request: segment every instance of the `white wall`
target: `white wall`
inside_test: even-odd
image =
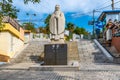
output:
[[[11,36],[9,32],[0,32],[0,50],[4,51],[5,53],[9,53],[10,49],[10,44]]]
[[[6,54],[11,55],[13,55],[10,53],[15,53],[21,49],[23,47],[24,43],[24,42],[12,34],[8,32],[0,32],[0,50],[4,51]]]
[[[13,39],[13,52],[17,53],[16,52],[18,51],[23,47],[24,43],[23,41],[16,37],[12,35]]]

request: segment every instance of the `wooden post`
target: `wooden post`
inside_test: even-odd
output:
[[[111,6],[113,11],[114,9],[114,0],[111,0],[112,2]]]

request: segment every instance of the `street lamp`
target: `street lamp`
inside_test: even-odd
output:
[[[36,16],[35,12],[34,14],[32,14],[26,13],[27,16],[31,16],[29,18],[29,24],[32,19],[32,16]]]

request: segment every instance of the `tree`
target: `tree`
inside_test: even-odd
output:
[[[18,8],[17,10],[16,7],[12,5],[13,1],[14,0],[1,0],[0,3],[0,27],[4,26],[2,24],[3,15],[4,16],[8,16],[12,18],[17,18],[17,12],[19,12]],[[28,2],[39,3],[41,1],[39,0],[23,0],[26,5]]]
[[[39,0],[24,0],[24,3],[27,4],[28,2],[39,3],[41,1]]]
[[[73,36],[73,32],[75,27],[74,28],[75,25],[73,23],[69,22],[66,24],[66,29],[70,31],[68,38],[68,39],[72,39]]]
[[[70,31],[72,34],[75,28],[74,26],[76,26],[72,23],[71,22],[67,23],[67,28],[66,29]]]
[[[45,28],[46,30],[46,34],[49,34],[50,33],[49,28],[49,21],[51,17],[51,14],[49,14],[46,18],[44,22],[46,24]]]
[[[47,34],[47,29],[44,27],[39,27],[40,34],[41,33]]]
[[[1,12],[1,17],[4,16],[8,16],[12,18],[17,18],[17,12],[20,12],[18,11],[20,10],[16,9],[17,8],[12,5],[12,1],[7,2],[4,0],[3,0],[3,4],[1,1],[0,3],[1,9],[0,14]]]
[[[81,27],[83,28],[81,28],[77,26],[74,31],[74,33],[80,35],[80,34],[87,35],[88,35],[88,32],[84,29],[86,28]]]
[[[39,27],[40,34],[41,33],[43,33],[44,28],[43,27]]]
[[[35,28],[33,23],[23,23],[22,27],[26,30],[31,30],[31,32],[35,32]]]
[[[81,29],[78,27],[76,27],[74,31],[74,33],[80,35],[81,33]]]

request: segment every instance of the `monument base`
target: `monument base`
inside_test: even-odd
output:
[[[44,59],[45,65],[67,65],[67,44],[47,44],[43,47],[45,47],[44,50]]]
[[[67,46],[68,50],[67,58],[68,60],[68,66],[79,66],[80,61],[79,63],[80,60],[79,55],[77,42],[75,41],[69,41],[71,42],[66,42],[68,47]]]
[[[64,39],[60,39],[58,40],[51,39],[51,44],[65,44]]]
[[[44,61],[44,65],[61,65],[74,66],[78,67],[79,65],[80,57],[79,59],[78,48],[77,42],[66,42],[66,45],[65,43],[63,44],[46,44],[44,47],[44,56],[43,57]]]

